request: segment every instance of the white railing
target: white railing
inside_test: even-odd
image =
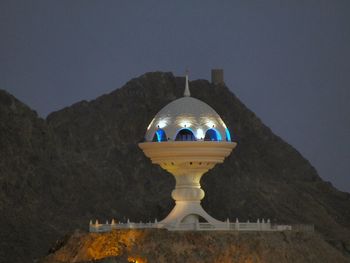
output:
[[[229,220],[215,224],[205,223],[198,223],[200,222],[192,223],[164,224],[160,223],[156,221],[153,224],[152,222],[144,223],[143,222],[137,223],[130,222],[129,220],[125,223],[116,223],[113,219],[110,224],[108,221],[104,224],[101,224],[96,220],[95,224],[90,221],[89,230],[91,232],[109,232],[115,229],[141,229],[160,228],[164,228],[170,231],[291,231],[314,232],[314,225],[283,225],[271,224],[270,220],[265,221],[265,220],[260,221],[259,219],[255,222],[239,222],[237,218],[233,224]]]

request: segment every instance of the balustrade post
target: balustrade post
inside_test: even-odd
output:
[[[265,230],[266,228],[265,220],[263,217],[262,222],[262,230]]]

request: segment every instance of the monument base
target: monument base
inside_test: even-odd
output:
[[[160,225],[165,228],[175,229],[179,227],[180,223],[182,225],[187,224],[191,225],[199,223],[199,219],[201,218],[214,227],[224,223],[210,216],[202,207],[199,201],[177,201],[175,206],[166,218],[159,222]]]

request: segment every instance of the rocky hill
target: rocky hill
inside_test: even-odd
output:
[[[51,254],[39,263],[86,263],[90,262],[109,263],[129,263],[133,262],[142,263],[196,263],[200,262],[207,263],[232,263],[305,263],[309,262],[326,263],[334,262],[339,263],[346,263],[350,261],[336,249],[326,242],[318,235],[313,233],[289,232],[239,232],[171,232],[153,229],[154,230],[122,230],[101,234],[76,232]]]
[[[0,232],[0,262],[28,262],[44,255],[55,240],[76,228],[87,229],[89,220],[97,218],[103,220],[114,218],[120,220],[147,221],[156,217],[160,219],[169,212],[173,204],[170,193],[175,183],[170,175],[150,162],[136,145],[143,137],[147,126],[155,114],[170,101],[182,96],[185,78],[178,78],[169,73],[156,72],[145,74],[126,83],[123,87],[89,102],[83,101],[49,115],[46,120],[41,119],[30,109],[5,91],[0,91],[0,213],[0,222],[3,228]],[[322,181],[313,167],[299,152],[276,135],[267,127],[224,86],[212,84],[205,80],[197,80],[190,83],[192,96],[200,99],[212,106],[219,114],[233,133],[233,140],[238,141],[238,146],[225,163],[216,167],[202,178],[202,187],[207,194],[202,204],[206,210],[219,219],[234,218],[246,219],[267,218],[283,223],[313,223],[325,240],[350,257],[350,194],[338,191],[329,183]]]

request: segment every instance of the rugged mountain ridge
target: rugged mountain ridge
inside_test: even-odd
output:
[[[182,96],[185,79],[176,77],[170,73],[156,72],[145,74],[126,83],[123,87],[89,102],[83,101],[49,115],[46,120],[38,118],[36,114],[8,93],[0,90],[0,181],[1,185],[0,222],[8,227],[0,232],[0,262],[20,262],[43,255],[53,241],[76,228],[86,229],[90,218],[109,219],[113,217],[122,220],[129,218],[136,221],[164,217],[172,207],[170,193],[174,185],[172,177],[158,167],[152,165],[136,145],[142,139],[147,126],[155,114],[170,101]],[[192,96],[200,99],[212,106],[220,115],[233,133],[233,139],[238,142],[238,147],[228,159],[203,177],[202,185],[206,193],[203,205],[208,212],[220,219],[232,218],[253,219],[265,217],[284,223],[313,223],[324,238],[345,253],[350,253],[350,194],[336,190],[330,183],[322,181],[313,167],[295,149],[273,133],[223,85],[214,85],[205,80],[197,80],[190,83]],[[16,246],[15,254],[12,248]]]

